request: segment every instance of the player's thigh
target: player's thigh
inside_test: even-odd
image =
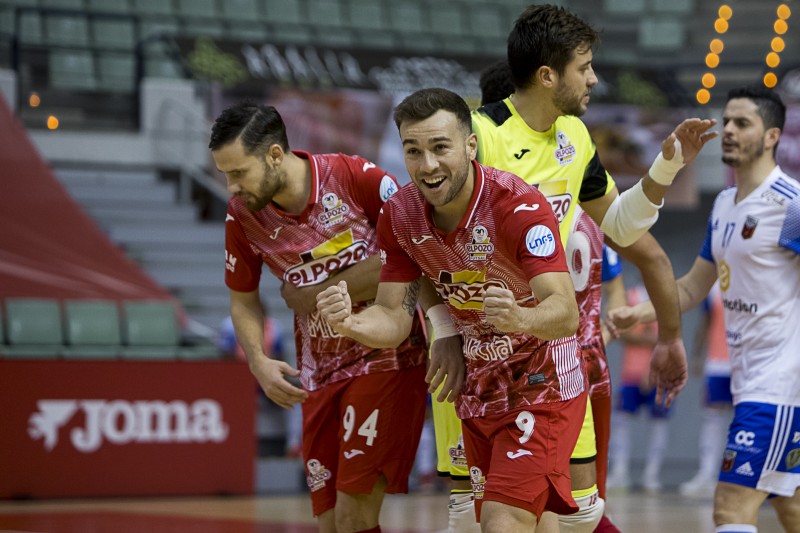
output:
[[[437,455],[437,471],[448,475],[453,479],[460,480],[469,479],[469,473],[464,446],[461,421],[457,416],[453,403],[436,401],[437,392],[432,395],[432,409]]]
[[[386,493],[408,492],[408,477],[412,469],[425,415],[427,387],[424,381],[425,369],[423,364],[411,369],[370,374],[353,379],[342,396],[340,404],[340,446],[341,452],[337,474],[337,489],[347,493],[370,494],[381,473],[386,477]]]
[[[340,398],[348,382],[344,381],[330,384],[320,389],[310,392],[302,407],[303,415],[302,446],[306,472],[306,480],[310,493],[314,515],[317,516],[335,507],[336,499],[336,476],[340,455],[339,439],[340,425]]]
[[[768,494],[752,488],[725,482],[718,482],[714,498],[714,520],[717,525],[733,523],[755,524],[760,506],[766,498]]]
[[[800,489],[798,489],[793,496],[789,497],[781,496],[768,499],[775,509],[780,521],[787,533],[800,533]]]

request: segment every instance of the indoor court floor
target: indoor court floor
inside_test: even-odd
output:
[[[274,496],[240,497],[76,500],[0,501],[0,531],[15,532],[83,533],[176,533],[180,532],[203,533],[314,533],[316,529],[308,497],[304,495],[283,497]],[[712,533],[710,499],[691,499],[667,492],[659,495],[611,494],[610,515],[624,533]],[[417,494],[387,496],[382,513],[381,524],[383,533],[412,533],[437,532],[447,528],[447,496],[443,494]],[[760,512],[759,533],[778,533],[783,532],[771,507],[767,503]]]

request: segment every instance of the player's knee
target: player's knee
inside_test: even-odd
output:
[[[604,514],[605,503],[603,499],[599,497],[598,491],[594,491],[592,494],[579,498],[574,498],[580,509],[575,513],[570,515],[559,515],[559,528],[561,533],[592,533]]]

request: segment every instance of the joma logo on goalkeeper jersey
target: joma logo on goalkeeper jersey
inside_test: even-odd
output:
[[[454,308],[479,310],[483,310],[483,297],[487,288],[492,287],[508,288],[502,280],[492,280],[486,281],[486,270],[481,271],[461,271],[452,273],[445,271],[440,272],[439,279],[436,285],[438,291]]]
[[[284,280],[298,287],[314,285],[327,280],[330,275],[336,272],[366,259],[368,255],[368,245],[364,240],[354,241],[352,230],[347,230],[313,249],[301,254],[301,263],[288,269],[284,276]]]

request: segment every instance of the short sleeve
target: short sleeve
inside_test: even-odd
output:
[[[789,204],[787,208],[779,239],[779,245],[797,254],[800,254],[800,196],[793,199]]]
[[[230,289],[241,292],[250,292],[258,288],[262,269],[262,261],[252,250],[237,216],[229,205],[225,225],[225,283]]]
[[[394,201],[384,205],[378,220],[377,231],[377,238],[381,263],[380,282],[396,282],[407,283],[415,280],[421,276],[421,269],[405,251],[398,241],[393,228],[391,215]]]
[[[603,283],[611,281],[619,276],[622,272],[622,265],[616,252],[604,244],[603,247],[603,252],[601,280]]]
[[[395,177],[391,175],[373,163],[359,156],[348,156],[343,154],[340,156],[346,159],[354,180],[352,195],[363,209],[368,219],[372,225],[377,225],[380,210],[383,205],[393,194],[399,190],[399,186]]]
[[[699,256],[709,261],[709,262],[716,263],[713,257],[712,248],[712,237],[713,225],[712,221],[713,215],[713,210],[708,222],[706,232],[706,236],[699,253]]]
[[[546,272],[568,272],[565,253],[560,239],[557,220],[547,199],[534,188],[530,193],[515,197],[514,201],[506,204],[506,213],[503,220],[508,222],[504,226],[509,249],[516,249],[516,257],[526,276],[530,279]]]

